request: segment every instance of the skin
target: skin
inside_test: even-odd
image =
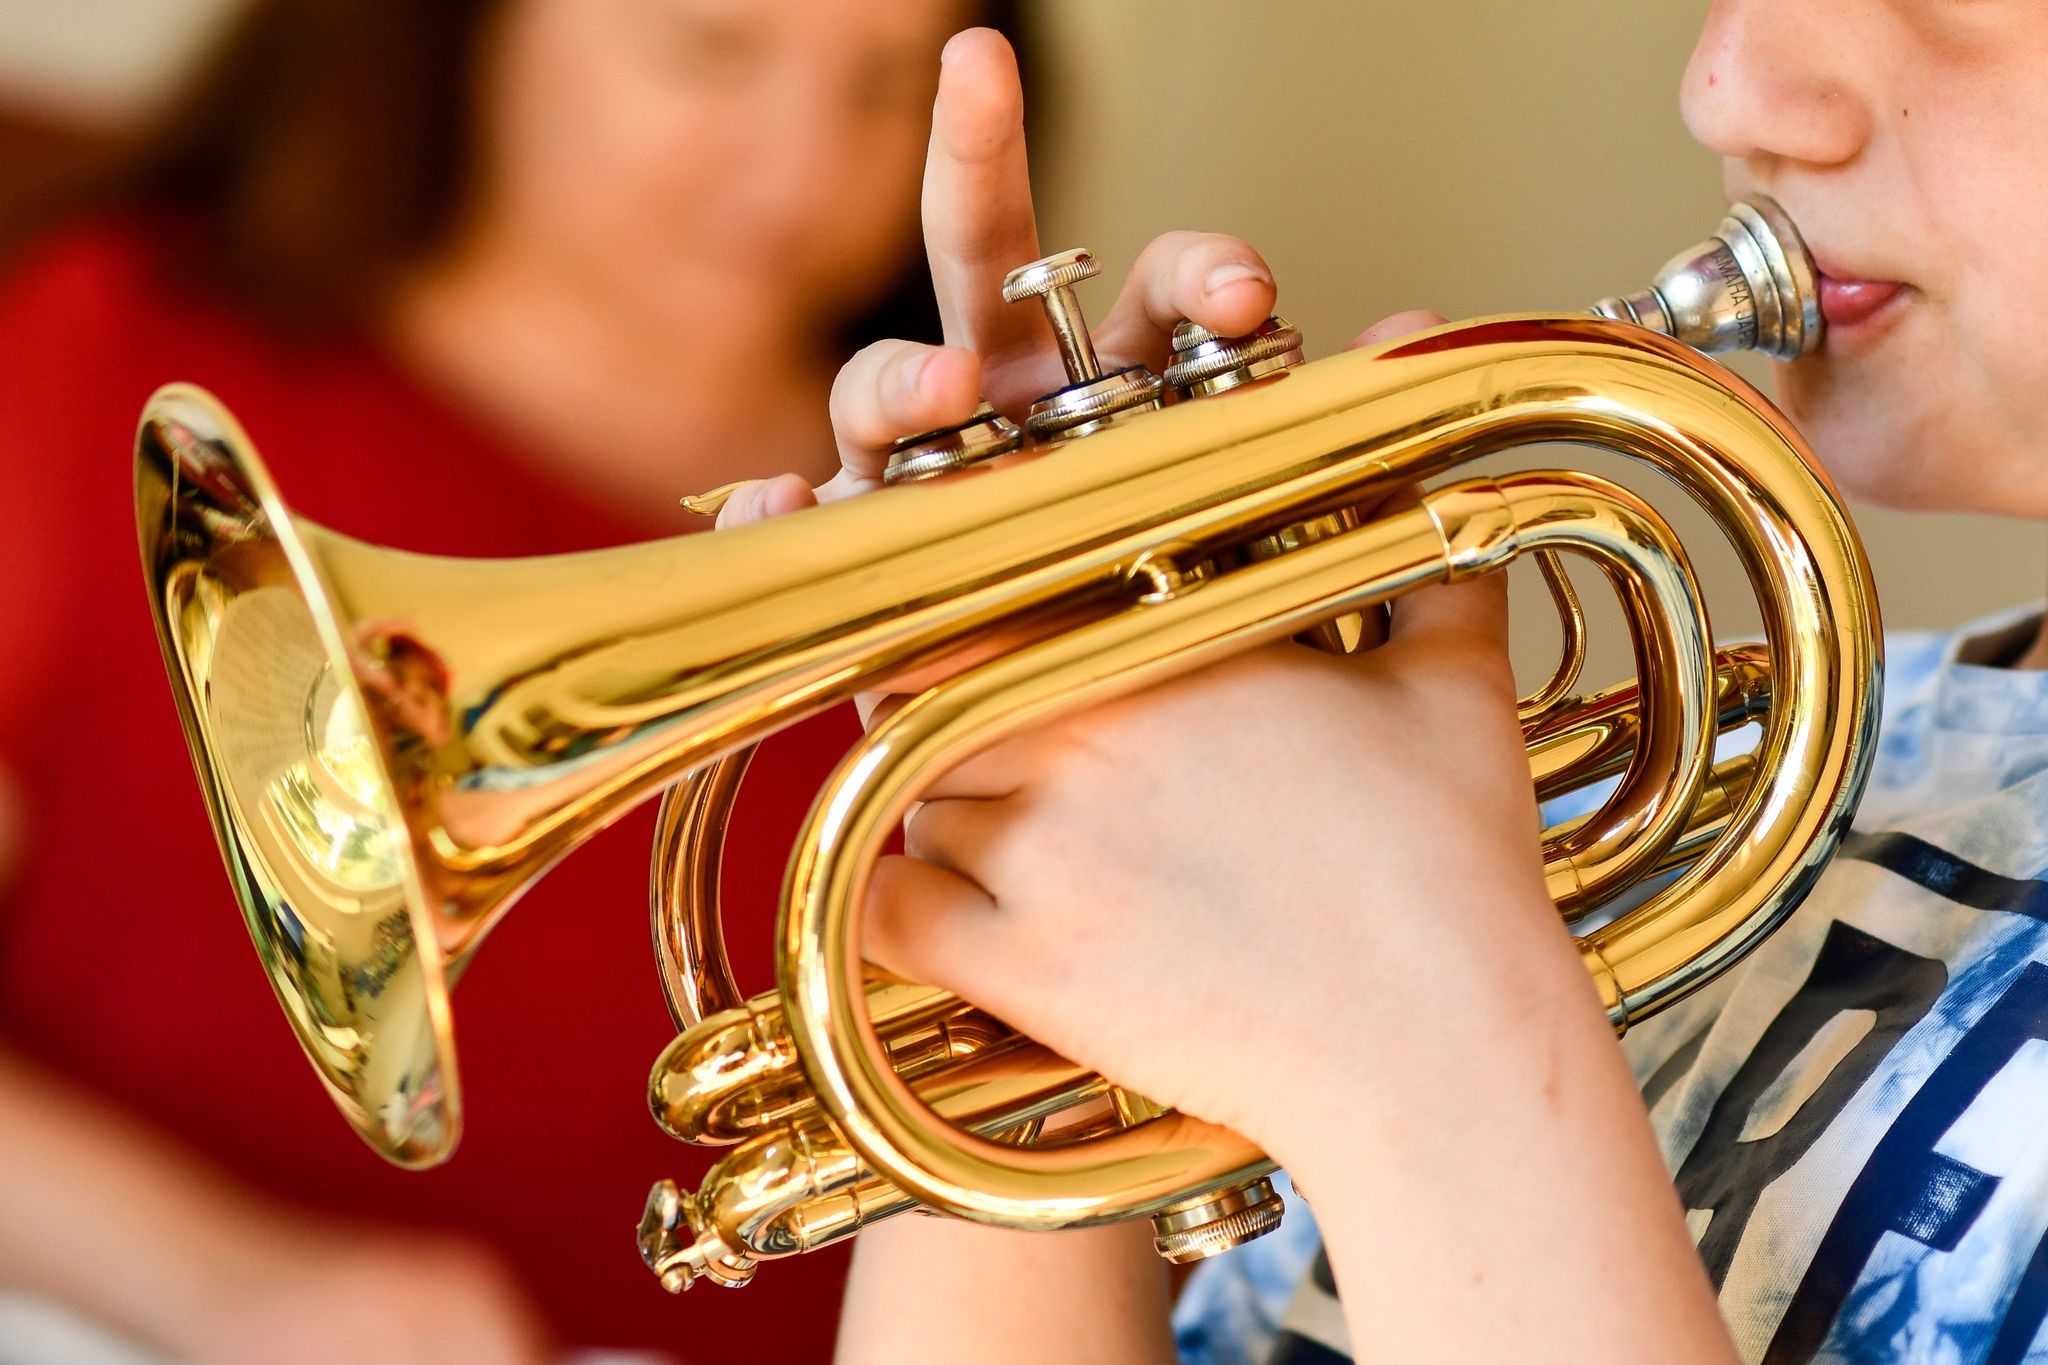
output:
[[[1282,646],[1238,659],[987,750],[942,780],[909,823],[906,856],[878,866],[867,926],[869,955],[890,969],[946,986],[1119,1081],[1253,1138],[1311,1190],[1360,1360],[1580,1360],[1610,1353],[1615,1341],[1656,1340],[1661,1359],[1734,1360],[1631,1078],[1537,876],[1536,819],[1517,729],[1498,584],[1420,592],[1395,604],[1390,643],[1349,660]],[[1874,503],[2048,516],[2041,424],[2048,363],[2030,325],[2048,303],[2048,148],[2037,135],[2048,107],[2048,11],[2020,0],[1718,0],[1683,82],[1687,123],[1724,160],[1729,193],[1774,193],[1801,224],[1830,276],[1905,286],[1879,314],[1836,331],[1822,354],[1779,368],[1780,394],[1847,493]],[[1162,1277],[1133,1228],[1046,1239],[923,1219],[863,1235],[844,1319],[841,1359],[1041,1359],[1046,1319],[1115,1360],[1170,1361]],[[733,525],[870,486],[888,438],[962,415],[969,362],[897,343],[849,365],[834,396],[843,472],[815,491],[789,478],[742,489],[724,520]],[[1009,245],[1004,264],[1030,258],[1020,219],[1006,229],[955,198],[965,159],[987,176],[1023,151],[1011,111],[986,108],[1005,60],[991,35],[962,35],[949,49],[923,203],[941,293],[976,282],[943,266],[964,230]],[[1221,331],[1179,280],[1178,252],[1251,252],[1208,238],[1166,247],[1141,264],[1125,294],[1161,288],[1180,311]],[[1288,772],[1289,801],[1216,801],[1214,792],[1263,790],[1276,767]],[[1259,1026],[1210,1028],[1192,1049],[1181,1020],[1243,1018],[1254,1000]],[[1271,1049],[1273,1036],[1374,1040],[1358,1048]],[[1443,1009],[1441,973],[1415,964],[1458,963],[1459,1009]],[[1435,319],[1404,314],[1362,337],[1379,341]]]
[[[2019,0],[1719,0],[1709,14],[1682,86],[1682,111],[1695,137],[1723,157],[1724,182],[1731,197],[1762,189],[1785,203],[1828,273],[1905,285],[1897,301],[1851,336],[1837,331],[1818,355],[1777,368],[1778,395],[1850,497],[1884,506],[2048,518],[2048,357],[2038,343],[2038,321],[2048,301],[2048,147],[2038,133],[2048,115],[2048,9]],[[2018,662],[2024,668],[2048,667],[2048,637]]]
[[[389,341],[412,365],[524,440],[533,454],[651,521],[681,493],[782,467],[824,478],[832,449],[824,415],[839,330],[899,274],[915,234],[910,205],[933,92],[931,57],[965,15],[965,0],[853,6],[837,0],[512,0],[494,25],[478,86],[483,118],[477,182],[457,233],[406,280],[389,308]]]
[[[817,453],[816,476],[829,469],[827,346],[840,324],[900,268],[933,88],[931,56],[961,19],[961,0],[904,0],[854,7],[837,0],[507,0],[479,69],[482,176],[454,241],[418,266],[388,305],[390,341],[411,365],[522,441],[525,454],[672,531],[691,529],[674,496]],[[555,1353],[521,1286],[484,1251],[443,1238],[332,1222],[260,1197],[11,1054],[0,1048],[0,1284],[69,1305],[171,1358],[223,1362],[540,1362]],[[109,1225],[145,1231],[146,1253],[109,1256]],[[349,1336],[350,1323],[375,1324],[375,1341]],[[13,789],[0,782],[0,817],[13,812]],[[0,866],[11,860],[12,840],[0,831]]]
[[[2048,101],[2040,74],[2048,60],[2048,10],[2021,0],[1721,0],[1711,10],[1682,86],[1682,109],[1692,134],[1723,158],[1724,182],[1731,197],[1762,189],[1784,202],[1828,274],[1905,284],[1904,295],[1874,324],[1833,336],[1818,355],[1778,369],[1778,395],[1851,497],[1887,506],[2048,517],[2048,364],[2038,344],[2038,320],[2048,297],[2048,154],[2039,135]]]

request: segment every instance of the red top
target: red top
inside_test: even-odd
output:
[[[383,357],[356,343],[284,344],[253,319],[172,280],[138,228],[100,224],[56,235],[0,281],[0,416],[9,514],[0,567],[0,752],[23,789],[28,825],[22,869],[0,907],[0,1031],[10,1043],[263,1187],[322,1210],[470,1233],[512,1262],[567,1344],[683,1350],[689,1359],[824,1359],[836,1320],[843,1256],[831,1252],[774,1263],[740,1294],[701,1289],[672,1299],[639,1263],[633,1233],[649,1184],[668,1175],[691,1187],[714,1155],[668,1140],[645,1111],[647,1068],[673,1035],[655,974],[645,906],[652,807],[632,814],[545,877],[480,952],[453,995],[467,1118],[464,1142],[448,1165],[422,1174],[394,1169],[362,1144],[328,1102],[252,956],[186,754],[140,579],[132,509],[132,437],[143,402],[161,382],[184,379],[209,387],[239,416],[293,507],[335,530],[417,551],[491,557],[586,549],[683,529],[681,515],[659,507],[638,527],[580,496],[506,442],[415,386]],[[769,982],[772,909],[794,827],[854,729],[835,714],[770,744],[727,846],[734,955],[749,990]],[[533,1000],[566,1007],[536,1018]]]

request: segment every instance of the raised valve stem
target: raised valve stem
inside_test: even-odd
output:
[[[1100,265],[1086,249],[1071,249],[1011,270],[1002,284],[1002,298],[1009,304],[1035,297],[1041,301],[1071,384],[1085,384],[1101,377],[1102,370],[1084,317],[1071,286],[1100,273]]]

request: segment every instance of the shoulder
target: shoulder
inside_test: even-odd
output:
[[[1938,672],[1947,658],[1956,638],[1954,633],[1934,631],[1900,631],[1887,633],[1884,638],[1884,682],[1888,702],[1895,699],[1902,702],[1915,697]]]

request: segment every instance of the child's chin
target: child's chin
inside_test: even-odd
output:
[[[1805,438],[1838,489],[1852,501],[1883,506],[1904,506],[1919,495],[1928,470],[1924,455],[1914,456],[1901,434],[1919,426],[1881,391],[1868,392],[1864,373],[1845,373],[1820,358],[1777,367],[1777,402]]]
[[[1969,474],[1925,449],[1900,440],[1900,429],[1875,422],[1817,424],[1804,430],[1809,442],[1838,491],[1853,505],[1902,511],[1933,512],[1992,511],[1970,496],[1976,484]]]
[[[1786,408],[1839,492],[1854,503],[1887,507],[1907,507],[1924,494],[1925,465],[1909,459],[1897,438],[1897,430],[1880,420],[1873,421],[1867,412],[1842,414],[1831,411],[1829,404],[1799,412],[1789,402]]]
[[[2048,457],[1957,395],[1964,386],[1938,364],[1895,361],[1890,347],[1883,355],[1831,356],[1826,353],[1777,368],[1777,400],[1815,452],[1837,489],[1854,504],[1907,511],[1984,513],[2036,517],[2048,515]]]

